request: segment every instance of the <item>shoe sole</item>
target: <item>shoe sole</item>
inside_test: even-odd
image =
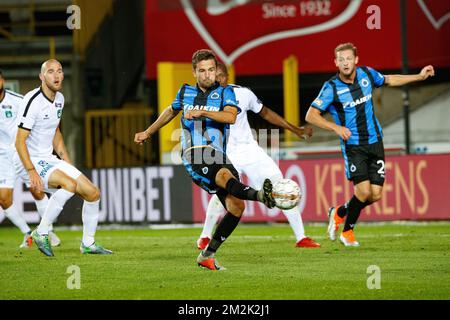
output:
[[[264,192],[264,196],[265,200],[267,200],[270,202],[266,205],[270,208],[276,207],[275,206],[275,201],[272,194],[273,185],[269,179],[266,179],[264,182],[263,186]]]

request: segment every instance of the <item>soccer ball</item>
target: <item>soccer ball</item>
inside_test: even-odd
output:
[[[276,205],[279,209],[286,210],[294,208],[299,202],[301,198],[301,192],[300,188],[296,182],[290,179],[283,179],[276,182],[273,186],[272,194]]]

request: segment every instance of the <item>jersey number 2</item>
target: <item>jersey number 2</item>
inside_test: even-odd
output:
[[[380,164],[381,166],[381,168],[376,172],[379,173],[380,175],[384,175],[385,173],[385,162],[383,160],[379,160],[378,159],[377,164]]]

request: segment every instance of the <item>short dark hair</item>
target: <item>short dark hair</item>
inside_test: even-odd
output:
[[[223,63],[219,61],[217,63],[217,69],[223,70],[222,71],[226,76],[228,76],[228,70],[227,66]]]
[[[214,60],[214,61],[217,67],[217,59],[215,55],[212,50],[206,49],[200,49],[193,54],[192,59],[192,65],[194,70],[195,70],[197,65],[200,61],[209,60]]]
[[[357,48],[354,44],[349,42],[350,43],[343,43],[338,45],[335,49],[335,56],[336,56],[338,52],[346,50],[352,50],[354,54],[355,57],[358,56],[358,52]]]

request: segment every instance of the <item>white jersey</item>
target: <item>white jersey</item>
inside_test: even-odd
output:
[[[24,97],[8,90],[4,90],[5,94],[3,100],[0,101],[0,151],[7,150],[11,148],[14,148],[15,138],[17,130],[17,115],[19,110],[20,104]]]
[[[46,97],[41,88],[36,88],[25,95],[20,107],[18,118],[18,127],[30,131],[30,135],[28,137],[26,142],[30,157],[35,157],[50,156],[53,151],[53,141],[55,134],[60,122],[64,105],[64,96],[59,92],[56,93],[54,101],[52,101],[47,97]]]
[[[249,88],[232,85],[235,93],[237,102],[241,112],[237,116],[235,123],[230,126],[230,132],[227,144],[227,154],[235,152],[241,148],[245,148],[244,144],[250,144],[257,145],[257,142],[252,134],[252,132],[248,121],[247,112],[252,111],[258,113],[262,110],[263,104]]]

